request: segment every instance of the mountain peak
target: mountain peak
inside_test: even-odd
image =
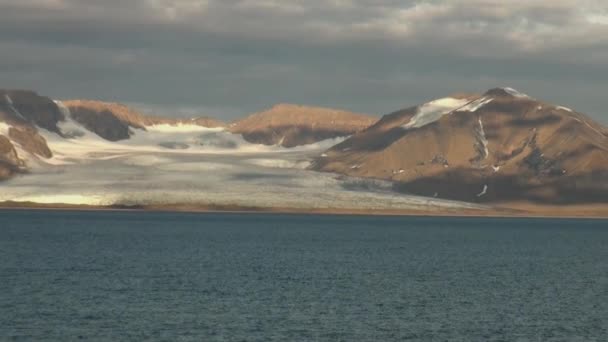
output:
[[[536,100],[512,88],[493,88],[475,99],[447,97],[386,115],[376,124],[327,151],[324,157],[316,160],[312,169],[356,176],[394,181],[401,191],[418,195],[477,202],[487,202],[520,199],[549,203],[588,203],[608,199],[608,187],[599,184],[608,184],[608,141],[605,128],[584,115],[573,110]]]

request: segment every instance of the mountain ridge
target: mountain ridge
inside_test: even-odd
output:
[[[605,128],[584,115],[568,108],[549,104],[532,98],[511,88],[495,88],[472,97],[438,99],[421,105],[404,109],[384,116],[374,125],[331,148],[313,164],[312,169],[339,173],[354,176],[394,181],[396,190],[419,195],[477,202],[495,202],[514,199],[531,199],[542,202],[577,202],[585,200],[585,194],[589,194],[589,201],[608,201],[608,141]]]
[[[249,115],[230,124],[228,129],[234,133],[241,134],[248,142],[269,145],[277,145],[288,147],[314,143],[326,139],[348,136],[366,128],[378,120],[377,119],[364,114],[329,108],[280,103],[266,110]]]
[[[15,174],[28,171],[25,160],[28,155],[32,158],[46,160],[54,156],[42,133],[48,132],[63,139],[72,140],[83,136],[86,131],[91,132],[108,142],[127,141],[136,134],[158,126],[204,128],[216,128],[241,135],[249,142],[288,147],[293,147],[345,136],[366,127],[368,123],[372,123],[374,119],[366,116],[333,109],[286,104],[275,105],[264,117],[260,125],[250,125],[258,121],[255,113],[228,126],[219,120],[207,117],[187,118],[174,118],[143,114],[128,106],[120,103],[91,100],[53,100],[29,90],[0,90],[0,136],[6,137],[0,141],[0,150],[3,154],[0,158],[0,179],[6,179]],[[168,141],[158,143],[168,149],[185,149],[185,144]],[[231,141],[221,141],[214,137],[212,143],[226,147],[236,145]],[[287,138],[276,140],[277,131]],[[348,124],[348,120],[355,120],[354,124]],[[280,123],[281,127],[276,127],[275,123]]]
[[[49,160],[62,151],[50,148],[46,138],[77,142],[85,131],[93,133],[107,143],[127,142],[131,139],[142,134],[151,129],[178,134],[183,128],[191,132],[191,141],[164,140],[156,142],[156,148],[169,152],[178,150],[186,152],[192,147],[235,149],[241,143],[220,134],[234,134],[252,144],[289,148],[316,143],[326,139],[345,138],[313,159],[309,170],[337,173],[341,175],[390,181],[396,191],[408,194],[490,204],[521,200],[552,204],[608,203],[608,128],[577,111],[533,98],[512,88],[492,88],[479,94],[457,93],[393,112],[378,118],[336,109],[281,103],[228,124],[206,117],[190,119],[168,118],[143,114],[123,104],[89,100],[54,101],[31,91],[17,90],[0,90],[0,180],[29,171],[28,163]],[[166,133],[163,139],[173,139]]]

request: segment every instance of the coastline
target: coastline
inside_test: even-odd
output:
[[[427,210],[405,209],[381,209],[377,210],[365,209],[331,208],[247,207],[230,205],[180,204],[127,206],[123,205],[97,206],[93,205],[51,204],[44,204],[28,202],[0,202],[0,211],[11,210],[82,211],[118,212],[138,212],[195,213],[221,213],[244,214],[285,214],[308,215],[384,216],[422,217],[488,218],[534,218],[593,219],[608,220],[608,204],[575,205],[567,206],[530,204],[526,202],[520,202],[504,204],[486,209],[449,209]]]

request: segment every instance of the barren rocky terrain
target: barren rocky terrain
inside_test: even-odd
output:
[[[544,102],[511,88],[495,88],[479,94],[454,94],[386,115],[381,118],[333,109],[281,104],[229,124],[208,117],[182,118],[145,115],[123,104],[84,100],[56,101],[29,91],[0,89],[0,177],[7,201],[41,199],[49,203],[49,188],[70,192],[53,197],[73,205],[118,205],[122,203],[97,202],[78,192],[87,188],[54,188],[71,177],[77,178],[105,168],[95,191],[108,191],[112,198],[125,199],[113,186],[120,183],[124,189],[162,180],[176,192],[186,191],[172,203],[159,202],[157,189],[154,201],[145,204],[145,191],[129,199],[130,203],[147,207],[260,208],[258,200],[282,210],[286,200],[302,211],[308,206],[320,210],[374,210],[381,212],[434,212],[439,208],[489,214],[520,213],[575,216],[580,212],[599,217],[608,212],[608,129],[576,110]],[[243,191],[273,194],[276,198],[262,196],[244,202],[232,185]],[[332,192],[318,203],[324,190]],[[214,189],[215,193],[199,193],[204,189]],[[371,203],[357,202],[366,196]],[[230,202],[214,203],[220,198]]]

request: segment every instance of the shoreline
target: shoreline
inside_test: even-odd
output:
[[[168,213],[212,213],[219,214],[223,213],[230,214],[281,214],[306,215],[367,216],[415,217],[472,218],[516,218],[553,219],[557,218],[570,219],[577,219],[608,220],[608,205],[593,205],[589,208],[582,208],[578,206],[545,206],[539,205],[526,210],[521,208],[522,203],[509,206],[504,206],[487,209],[449,209],[427,210],[405,209],[378,209],[320,208],[243,207],[239,206],[217,205],[171,204],[165,205],[147,205],[135,206],[117,205],[103,206],[95,205],[45,204],[26,202],[0,202],[0,211],[10,210],[61,211],[117,212]]]

